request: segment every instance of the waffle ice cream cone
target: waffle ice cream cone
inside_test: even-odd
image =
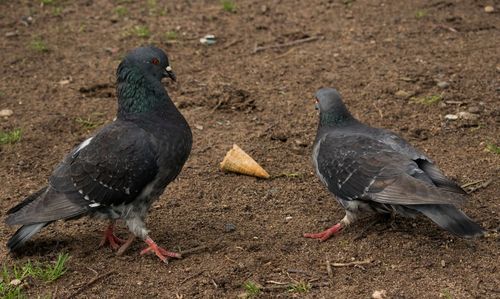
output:
[[[270,176],[259,164],[239,147],[235,144],[233,144],[233,149],[229,150],[224,159],[220,164],[221,170],[228,172],[232,172],[262,178],[269,178]]]

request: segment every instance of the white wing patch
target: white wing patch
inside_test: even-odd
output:
[[[89,145],[93,138],[94,137],[91,137],[87,139],[80,144],[75,151],[75,153],[77,153],[87,146]]]

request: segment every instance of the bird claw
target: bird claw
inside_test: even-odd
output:
[[[322,242],[325,241],[335,234],[337,234],[342,228],[341,224],[339,223],[338,223],[333,226],[322,232],[318,233],[306,233],[302,236],[308,238],[318,239]]]
[[[99,249],[107,244],[114,250],[118,250],[119,249],[121,245],[125,243],[125,240],[121,239],[114,235],[113,230],[113,225],[111,225],[104,231],[104,235],[99,245]]]
[[[148,237],[145,241],[149,246],[144,249],[140,252],[140,255],[143,255],[147,253],[151,252],[155,253],[157,257],[161,259],[164,263],[168,263],[168,258],[182,258],[181,254],[173,252],[170,252],[157,245],[152,239]]]

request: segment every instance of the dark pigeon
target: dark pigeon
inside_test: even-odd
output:
[[[165,263],[168,257],[181,257],[177,254],[169,252],[158,246],[149,236],[144,221],[151,204],[161,195],[168,184],[176,178],[190,154],[192,143],[192,135],[189,125],[170,99],[161,82],[162,78],[169,77],[175,81],[176,77],[171,68],[166,54],[160,49],[153,47],[141,47],[129,52],[117,68],[117,81],[118,111],[116,120],[109,124],[71,151],[56,168],[49,179],[48,185],[30,196],[7,212],[6,224],[11,225],[22,225],[6,244],[11,251],[19,250],[25,242],[46,225],[61,219],[73,219],[88,215],[111,220],[100,246],[108,243],[121,254],[129,247],[136,236],[147,242],[148,246],[141,254],[152,251]],[[131,233],[127,241],[121,240],[113,234],[114,221],[122,219],[128,227]]]
[[[318,177],[336,197],[347,213],[345,217],[337,224],[321,233],[303,235],[306,237],[319,239],[324,241],[366,213],[398,214],[409,217],[414,217],[420,213],[426,216],[441,227],[460,237],[469,238],[482,235],[485,231],[456,207],[464,201],[466,192],[452,180],[448,179],[436,165],[424,154],[416,149],[399,136],[387,130],[367,126],[358,121],[349,113],[337,91],[331,88],[322,88],[316,94],[317,107],[320,112],[320,121],[313,149],[313,161]]]

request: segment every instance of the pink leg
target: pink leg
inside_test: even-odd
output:
[[[307,233],[303,235],[303,236],[307,238],[320,239],[320,241],[325,241],[335,234],[341,231],[342,229],[343,228],[341,223],[338,223],[333,226],[322,232],[318,233]]]
[[[136,238],[134,234],[130,233],[129,237],[118,250],[117,253],[118,256],[122,255],[130,246]]]
[[[155,253],[157,257],[161,259],[164,263],[168,263],[168,258],[179,258],[183,257],[178,253],[172,252],[170,252],[158,246],[151,238],[147,237],[145,241],[149,246],[141,251],[140,254],[143,255],[151,251]]]
[[[115,250],[117,250],[125,241],[115,236],[113,232],[114,227],[114,223],[113,222],[108,225],[108,226],[104,232],[104,235],[98,247],[102,247],[109,243],[110,247]]]

